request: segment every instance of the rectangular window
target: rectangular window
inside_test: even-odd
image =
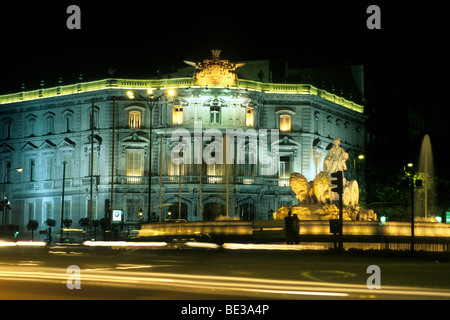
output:
[[[47,132],[48,134],[52,134],[54,130],[54,119],[52,117],[48,117],[46,121],[47,121]]]
[[[280,156],[280,160],[279,165],[280,163],[279,170],[279,178],[283,178],[285,179],[290,177],[291,171],[291,164],[290,157],[288,156]]]
[[[127,154],[126,173],[127,176],[143,176],[143,160],[142,151],[140,150],[127,150]]]
[[[285,132],[290,132],[291,130],[291,116],[289,115],[280,115],[280,131]]]
[[[53,157],[48,157],[44,160],[46,160],[46,180],[49,180],[53,179],[53,169],[54,164]]]
[[[210,123],[213,124],[220,124],[220,107],[210,107]]]
[[[130,111],[129,114],[129,127],[133,129],[137,129],[141,127],[141,112],[137,111]]]
[[[28,218],[29,220],[33,220],[35,219],[34,212],[34,203],[28,203]]]
[[[35,159],[30,159],[29,166],[30,164],[30,181],[35,181],[36,179],[36,173],[35,169],[36,171],[35,164]]]
[[[177,124],[178,125],[183,123],[183,107],[181,106],[174,106],[173,109],[173,124]]]
[[[46,219],[43,220],[45,221],[47,219],[52,219],[53,217],[53,212],[52,203],[50,202],[46,202],[44,206],[45,206],[45,209]]]
[[[35,134],[35,124],[36,122],[34,118],[28,120],[28,126],[27,124],[28,130],[28,136],[34,136]]]

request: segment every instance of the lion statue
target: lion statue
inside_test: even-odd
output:
[[[325,172],[321,171],[315,178],[313,182],[313,192],[316,199],[317,203],[322,204],[324,204],[330,201],[331,201],[331,190],[329,184],[330,186],[330,178]]]
[[[303,203],[311,201],[310,200],[310,186],[307,180],[302,174],[295,172],[291,174],[289,179],[289,183],[293,191],[296,195],[296,197],[299,201],[299,203]]]

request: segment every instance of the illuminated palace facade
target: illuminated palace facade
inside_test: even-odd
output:
[[[245,220],[270,218],[272,212],[285,205],[296,204],[297,200],[289,185],[289,175],[294,172],[300,172],[310,181],[322,170],[323,160],[335,137],[340,137],[342,146],[350,155],[347,174],[352,174],[354,160],[365,148],[365,116],[361,105],[307,84],[274,84],[236,78],[236,68],[241,66],[220,59],[216,52],[211,59],[195,64],[195,76],[187,78],[148,80],[109,79],[23,92],[0,96],[0,169],[3,195],[11,202],[5,223],[19,225],[24,232],[29,219],[37,220],[41,230],[47,218],[55,219],[59,228],[63,201],[64,219],[71,219],[77,228],[80,218],[102,219],[105,215],[105,208],[110,201],[114,209],[123,209],[125,223],[131,223],[165,220],[170,215],[190,221],[211,221],[221,216],[236,217]],[[250,157],[258,151],[256,146],[245,140],[245,147],[235,151],[245,153],[246,164],[233,164],[226,170],[225,164],[181,164],[181,168],[172,161],[172,151],[179,143],[171,139],[173,131],[180,128],[186,129],[194,135],[194,122],[202,125],[202,133],[214,127],[224,133],[226,129],[268,129],[279,129],[279,153],[277,174],[262,175],[260,164],[249,164]],[[64,197],[62,201],[63,173],[65,162]],[[202,149],[207,148],[211,141],[202,141]]]

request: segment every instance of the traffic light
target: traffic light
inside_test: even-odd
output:
[[[331,177],[337,179],[332,179],[331,182],[331,184],[335,186],[330,190],[332,191],[342,195],[343,193],[343,173],[342,171],[338,171],[334,173],[331,173]]]
[[[330,219],[329,222],[330,229],[330,233],[336,234],[340,234],[341,232],[341,227],[340,220],[338,219]]]

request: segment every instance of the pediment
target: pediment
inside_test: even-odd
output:
[[[4,143],[0,145],[0,153],[12,152],[14,151],[14,147],[13,149],[9,144],[5,143]]]
[[[94,144],[98,144],[101,145],[102,143],[102,138],[98,135],[94,135]],[[85,140],[84,144],[91,144],[92,136],[90,135],[88,135]]]
[[[76,145],[76,143],[70,139],[69,138],[65,138],[57,145],[60,147],[69,147],[74,148]]]
[[[45,140],[39,147],[41,149],[52,149],[56,147],[56,144],[55,144],[49,140]]]
[[[123,138],[121,142],[124,143],[149,143],[149,139],[145,137],[146,133],[140,132],[135,132],[130,135]]]
[[[288,136],[284,136],[283,138],[279,140],[279,146],[290,147],[297,147],[301,145],[296,141],[288,138]]]
[[[32,143],[31,142],[27,142],[21,149],[23,151],[34,151],[38,149],[38,147]]]

